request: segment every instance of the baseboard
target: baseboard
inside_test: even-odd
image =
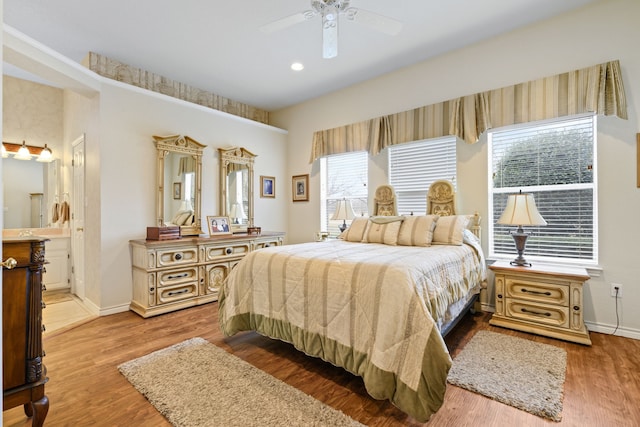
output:
[[[98,316],[104,316],[118,313],[125,312],[129,310],[129,303],[125,304],[104,308],[99,307],[86,297],[83,302],[86,307],[94,314]]]
[[[104,316],[123,312],[129,311],[129,303],[126,303],[126,304],[100,309],[100,316]]]
[[[590,332],[602,333],[611,335],[620,336],[633,339],[640,340],[640,330],[628,328],[620,327],[616,329],[615,325],[600,324],[589,322],[584,322]]]

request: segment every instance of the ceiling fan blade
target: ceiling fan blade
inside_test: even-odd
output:
[[[312,10],[307,10],[275,21],[264,25],[259,28],[262,32],[267,33],[271,33],[282,30],[289,27],[312,18],[318,13]]]
[[[351,7],[343,11],[346,18],[373,29],[391,35],[396,35],[401,31],[403,24],[401,22],[386,16],[380,15],[373,12],[357,8]]]
[[[323,30],[323,58],[329,59],[337,56],[338,30],[338,11],[336,7],[332,6],[326,6],[323,12],[322,20]]]

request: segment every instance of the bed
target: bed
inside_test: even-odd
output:
[[[219,302],[220,325],[226,336],[249,330],[290,343],[308,355],[320,358],[363,378],[368,394],[377,399],[387,399],[418,421],[425,422],[442,406],[451,360],[442,335],[470,306],[486,278],[485,263],[478,237],[477,215],[427,215],[380,216],[356,218],[339,239],[266,248],[248,253],[232,271],[222,286]]]

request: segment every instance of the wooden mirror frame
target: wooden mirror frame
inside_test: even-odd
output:
[[[201,195],[202,173],[202,154],[206,145],[201,144],[188,136],[176,135],[168,136],[153,136],[157,150],[157,174],[156,178],[158,187],[157,194],[157,225],[161,227],[165,225],[164,210],[164,206],[165,190],[164,186],[165,180],[165,158],[170,153],[186,154],[192,156],[196,162],[194,204],[193,208],[194,212],[194,219],[192,224],[180,226],[181,235],[186,236],[203,234],[201,227]],[[173,187],[167,190],[173,193]]]
[[[246,231],[246,227],[254,227],[254,164],[256,155],[244,148],[240,147],[234,147],[230,148],[218,148],[220,159],[220,210],[222,216],[230,216],[227,207],[228,194],[227,183],[227,176],[230,163],[237,164],[246,165],[248,169],[248,197],[247,216],[248,222],[246,225],[242,224],[232,224],[232,228],[234,232],[239,232]]]

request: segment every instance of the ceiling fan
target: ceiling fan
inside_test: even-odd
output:
[[[350,0],[311,0],[311,10],[307,10],[275,21],[259,28],[266,33],[270,33],[281,30],[313,18],[318,15],[322,16],[323,39],[323,58],[332,58],[337,56],[338,18],[341,14],[349,20],[354,21],[374,29],[390,35],[395,35],[399,33],[402,28],[402,23],[391,18],[377,14],[373,12],[353,7],[350,7]]]

